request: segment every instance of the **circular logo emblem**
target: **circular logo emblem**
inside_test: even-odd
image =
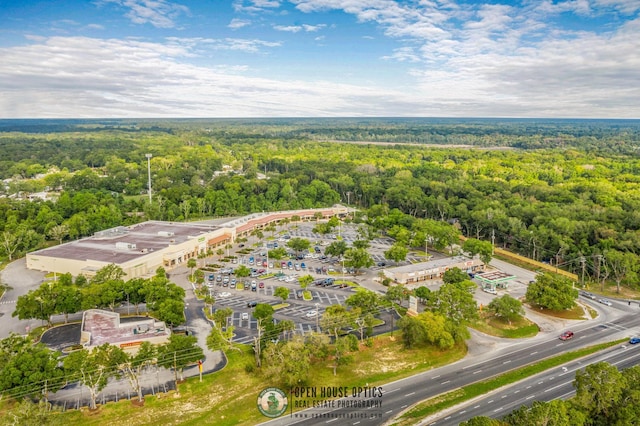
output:
[[[263,390],[259,395],[257,401],[257,406],[260,412],[265,416],[273,418],[281,416],[286,411],[288,404],[287,396],[281,389],[272,387]]]

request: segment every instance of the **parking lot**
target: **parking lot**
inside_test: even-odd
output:
[[[366,281],[371,282],[371,277],[387,263],[383,253],[392,245],[393,241],[387,238],[372,240],[369,251],[376,265],[369,270],[363,272],[356,277],[336,259],[324,255],[324,249],[332,242],[337,240],[336,235],[325,235],[317,234],[312,231],[314,223],[304,223],[285,232],[287,237],[279,235],[272,239],[259,240],[255,237],[250,237],[248,241],[234,247],[237,258],[236,262],[223,262],[221,269],[213,274],[213,280],[208,272],[205,279],[208,283],[209,289],[216,302],[212,309],[230,308],[234,311],[227,324],[235,326],[235,342],[249,343],[257,333],[257,322],[251,315],[253,302],[275,305],[284,303],[281,297],[275,296],[275,289],[280,286],[289,289],[289,295],[285,302],[288,306],[278,309],[273,316],[276,321],[291,320],[295,323],[295,331],[301,334],[316,331],[319,320],[327,306],[343,303],[354,291],[351,287],[338,285],[338,281],[347,280]],[[311,242],[310,250],[297,258],[277,259],[269,259],[266,253],[274,248],[286,246],[288,240],[295,237],[304,238]],[[343,225],[339,236],[350,246],[357,237],[356,227]],[[304,300],[298,278],[309,274],[316,280],[307,287],[313,299]],[[254,271],[251,277],[241,279],[227,273],[243,264]],[[236,283],[243,282],[241,286],[233,286],[234,278]],[[248,254],[245,249],[249,247],[253,248]]]

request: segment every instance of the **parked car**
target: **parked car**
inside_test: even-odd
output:
[[[497,295],[497,290],[491,287],[484,287],[483,290],[484,292],[489,293],[495,295]]]
[[[264,288],[265,284],[264,286],[264,282],[260,282],[259,284],[259,288]]]
[[[640,337],[632,337],[629,341],[630,344],[636,344],[640,343]]]
[[[572,331],[565,331],[559,336],[560,340],[564,340],[563,341],[573,338],[574,334]]]
[[[244,312],[241,315],[241,320],[249,320],[249,316],[248,313]]]

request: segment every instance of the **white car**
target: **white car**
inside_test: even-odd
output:
[[[249,320],[249,316],[248,313],[244,312],[241,315],[241,320]]]
[[[497,295],[497,291],[494,288],[490,287],[487,287],[483,288],[483,291],[490,294]]]
[[[600,299],[599,302],[607,306],[612,306],[612,302],[606,299]]]
[[[313,310],[308,312],[304,315],[307,317],[316,317],[318,315],[317,311]]]
[[[218,297],[224,298],[232,296],[231,295],[231,293],[227,292],[223,292],[219,293]]]

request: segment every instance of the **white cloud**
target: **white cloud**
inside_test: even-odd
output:
[[[278,31],[289,32],[296,33],[302,30],[302,26],[288,26],[278,25],[274,25],[273,28]]]
[[[159,28],[172,28],[176,26],[175,20],[180,14],[189,14],[189,9],[185,6],[164,0],[101,0],[106,3],[115,3],[128,10],[124,15],[134,23],[139,24],[150,24]]]
[[[292,26],[275,25],[272,27],[276,30],[280,31],[296,33],[301,31],[310,32],[316,32],[323,28],[327,26],[324,24],[312,25],[304,24],[301,25],[290,25]]]
[[[233,73],[233,69],[221,67],[199,67],[179,62],[186,56],[191,55],[190,40],[174,39],[168,44],[150,43],[131,40],[108,40],[80,37],[52,37],[43,42],[24,46],[0,49],[3,60],[0,64],[0,116],[5,118],[20,117],[134,117],[195,116],[199,117],[371,115],[383,107],[378,98],[393,99],[397,95],[384,89],[372,95],[368,88],[318,81],[282,81],[242,76]],[[235,40],[229,47],[236,46],[239,40]],[[212,39],[203,43],[214,43]]]
[[[229,28],[234,29],[238,29],[244,27],[245,27],[251,24],[251,22],[252,21],[235,18],[231,20],[231,21],[228,25]]]

